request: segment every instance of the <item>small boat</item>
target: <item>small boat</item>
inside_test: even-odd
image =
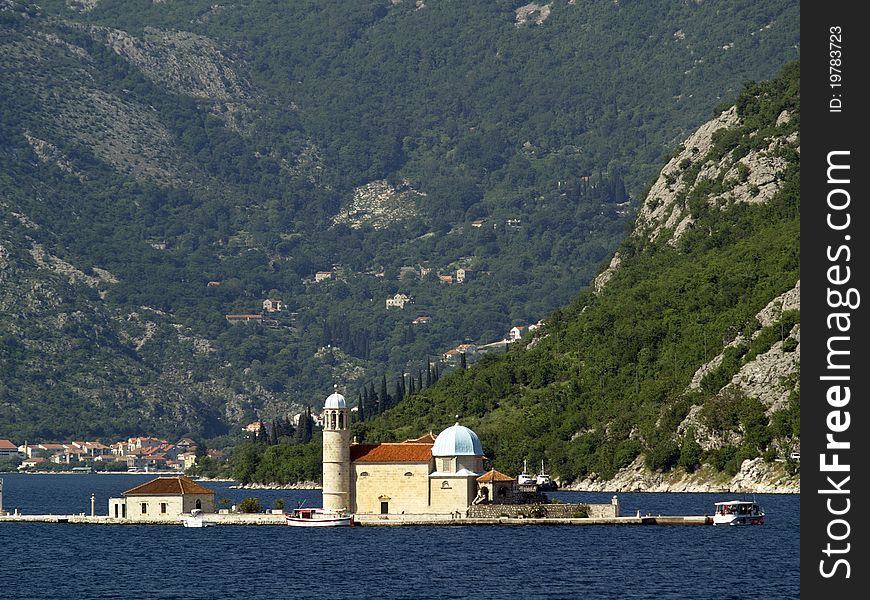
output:
[[[536,484],[536,480],[532,476],[528,474],[526,463],[524,459],[524,464],[522,472],[517,476],[517,482],[519,486],[534,485]]]
[[[305,527],[321,527],[350,526],[354,526],[353,515],[341,510],[335,510],[320,508],[307,508],[299,507],[289,513],[285,513],[286,524],[290,526]]]
[[[192,509],[190,515],[182,515],[182,522],[185,527],[201,528],[204,527],[214,526],[215,522],[206,520],[204,514],[201,509]]]
[[[760,506],[754,501],[730,500],[731,501],[716,502],[713,520],[713,525],[762,525],[764,522],[764,513]]]
[[[556,484],[546,472],[544,468],[544,462],[542,459],[541,464],[541,471],[537,474],[536,479],[536,483],[539,490],[544,491],[551,491],[557,488]]]

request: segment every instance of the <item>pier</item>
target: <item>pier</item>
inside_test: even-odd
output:
[[[479,518],[452,517],[448,515],[390,515],[369,514],[354,516],[354,525],[366,527],[377,526],[485,526],[508,525],[516,526],[539,525],[587,526],[594,525],[698,525],[712,524],[712,516],[673,516],[663,515],[574,518],[517,518],[513,517]],[[34,515],[14,514],[0,515],[0,524],[12,522],[23,523],[55,523],[111,525],[158,525],[181,526],[181,515],[177,521],[165,519],[141,520],[122,519],[106,516],[93,516],[82,513],[70,515]],[[282,514],[247,513],[216,514],[209,513],[207,519],[217,525],[233,525],[254,526],[285,525],[285,518]]]

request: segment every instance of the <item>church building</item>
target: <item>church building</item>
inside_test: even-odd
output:
[[[448,514],[465,511],[478,496],[478,478],[484,475],[482,446],[478,437],[472,430],[457,423],[447,428],[436,436],[431,433],[419,438],[397,443],[351,444],[349,438],[349,414],[345,398],[336,391],[326,399],[324,410],[323,451],[323,507],[329,509],[344,509],[356,514]]]

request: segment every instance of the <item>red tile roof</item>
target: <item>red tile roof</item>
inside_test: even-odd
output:
[[[509,481],[514,481],[514,478],[504,474],[495,470],[490,470],[490,471],[481,476],[477,478],[477,481],[482,482]]]
[[[431,431],[426,434],[418,438],[405,440],[404,444],[405,443],[423,443],[434,444],[436,437]]]
[[[159,477],[153,480],[128,490],[123,493],[124,496],[137,495],[172,495],[195,494],[215,494],[215,491],[201,485],[184,476],[168,476],[166,477]]]
[[[350,457],[352,462],[400,462],[425,463],[432,459],[432,443],[422,443],[404,442],[402,443],[362,444],[355,444],[350,446]]]
[[[17,450],[17,446],[13,443],[7,439],[0,439],[0,449],[13,449]]]

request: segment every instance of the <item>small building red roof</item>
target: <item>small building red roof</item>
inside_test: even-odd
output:
[[[8,439],[0,439],[0,449],[12,449],[17,450],[18,447]]]
[[[402,443],[360,444],[350,445],[350,456],[351,462],[375,463],[388,462],[427,463],[432,459],[432,443],[425,443],[402,442]]]
[[[498,471],[493,469],[489,471],[483,475],[477,478],[478,483],[479,482],[514,481],[515,479]]]
[[[123,492],[123,496],[140,495],[173,495],[196,494],[215,494],[214,490],[205,487],[184,476],[168,476],[166,477],[159,477],[153,480],[135,487]]]

